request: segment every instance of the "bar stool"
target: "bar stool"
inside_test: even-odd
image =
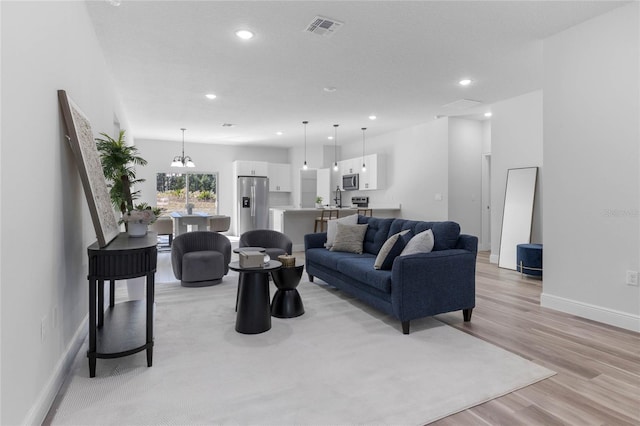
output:
[[[320,217],[316,217],[314,227],[314,232],[324,232],[324,227],[326,223],[327,225],[328,220],[335,219],[339,218],[339,210],[335,209],[323,209]],[[317,231],[319,227],[320,231]]]
[[[358,208],[357,210],[357,214],[360,215],[372,217],[372,209],[368,208]]]

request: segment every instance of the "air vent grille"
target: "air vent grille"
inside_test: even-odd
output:
[[[466,99],[461,99],[442,106],[442,108],[450,110],[462,110],[477,106],[481,104],[481,101]]]
[[[343,24],[342,22],[332,19],[320,16],[316,16],[307,27],[305,31],[320,35],[326,37],[331,37]]]

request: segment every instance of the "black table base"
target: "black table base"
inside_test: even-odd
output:
[[[239,286],[237,306],[236,326],[235,327],[236,331],[245,334],[256,334],[268,331],[271,327],[271,314],[269,308],[269,298],[270,300],[268,274],[262,273],[241,272],[239,278]]]
[[[278,289],[274,295],[271,305],[271,315],[278,318],[291,318],[300,316],[304,314],[304,308],[303,303],[297,288],[302,276],[304,265],[292,267],[285,267],[272,272],[274,282]]]

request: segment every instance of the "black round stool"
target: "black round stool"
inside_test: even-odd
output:
[[[272,277],[277,290],[273,297],[271,304],[271,315],[278,318],[292,318],[304,314],[304,307],[300,296],[297,287],[299,283],[304,269],[304,264],[299,266],[283,267],[272,272]]]

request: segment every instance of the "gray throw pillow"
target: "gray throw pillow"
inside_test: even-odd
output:
[[[352,215],[337,219],[332,219],[327,221],[327,240],[324,246],[328,249],[330,249],[334,242],[337,229],[337,224],[339,223],[353,225],[357,224],[358,217],[357,213]]]
[[[374,269],[391,269],[383,267],[383,265],[390,263],[392,264],[394,259],[400,254],[403,249],[404,249],[405,245],[400,238],[403,235],[411,231],[409,230],[405,230],[400,232],[393,235],[387,239],[381,248],[378,254],[374,263]],[[399,244],[398,241],[402,241]]]
[[[335,251],[349,252],[353,253],[362,254],[363,250],[363,241],[368,226],[367,224],[359,225],[346,225],[339,222],[337,224],[337,230],[334,242],[330,250]]]
[[[412,254],[421,253],[428,253],[432,251],[434,246],[434,238],[432,230],[429,229],[414,236],[407,244],[400,255],[400,256],[404,256]]]

